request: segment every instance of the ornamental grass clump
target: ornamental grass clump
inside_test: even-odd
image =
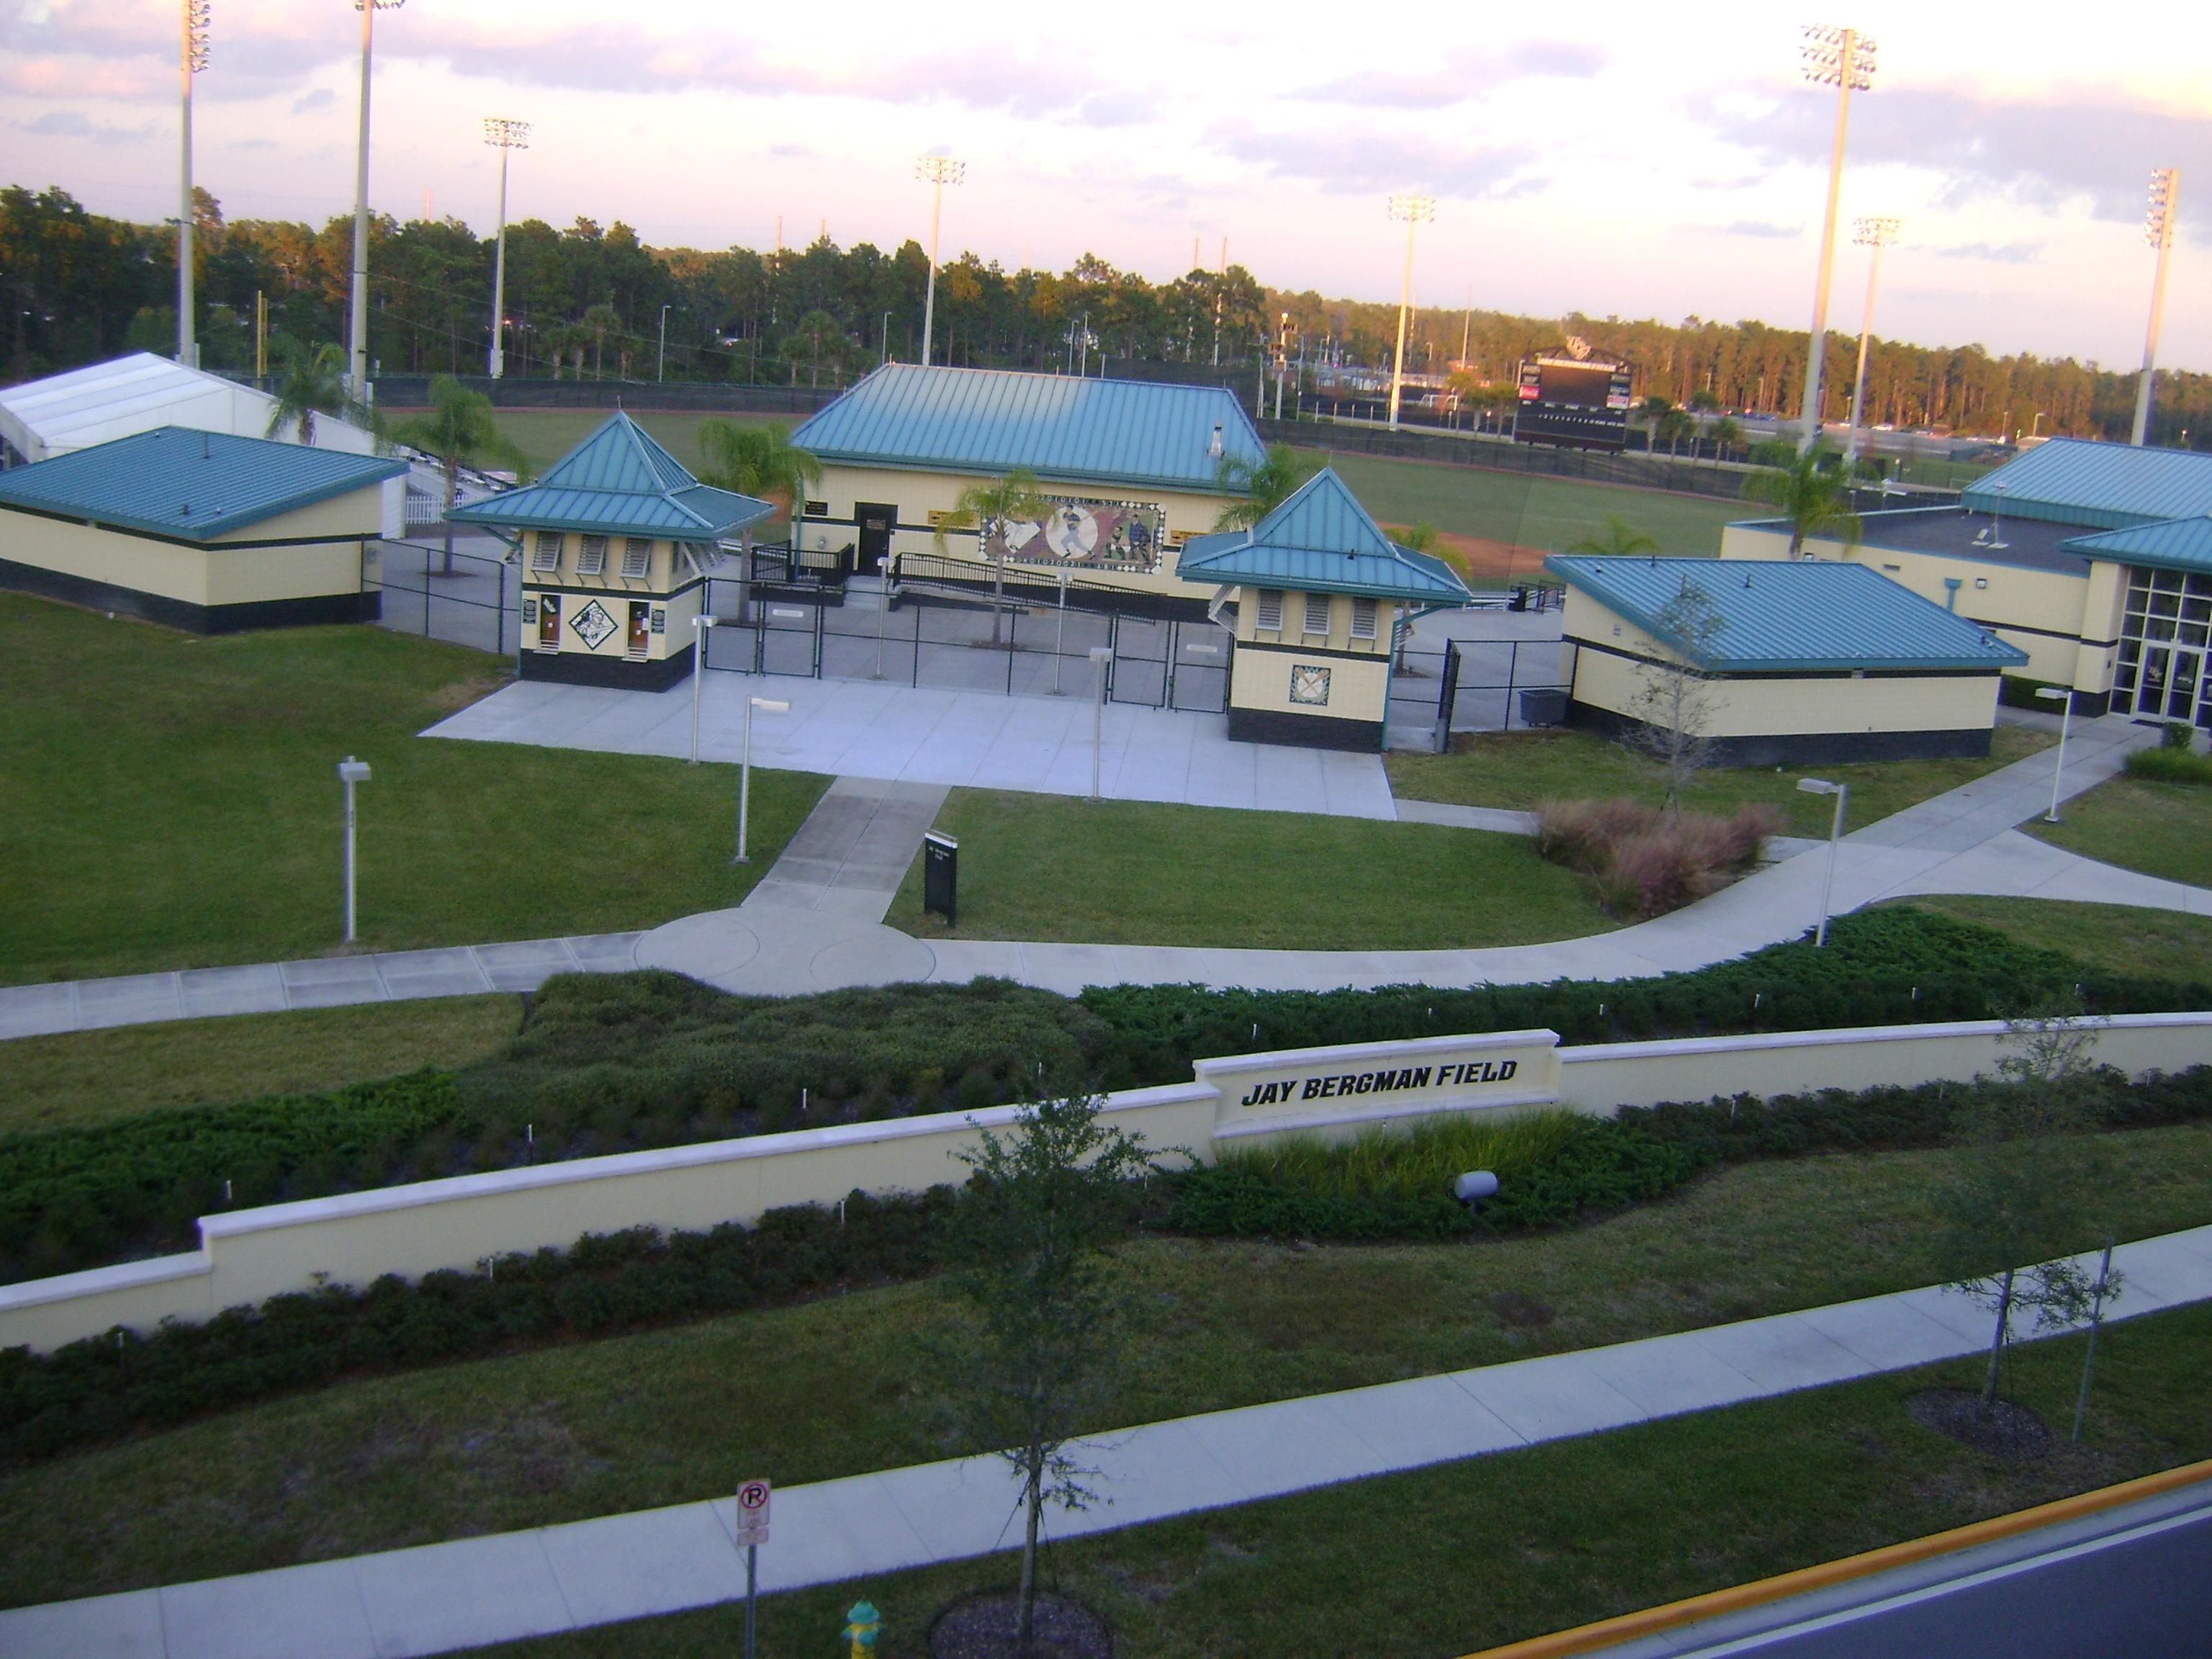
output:
[[[1587,1126],[1589,1120],[1568,1109],[1549,1109],[1489,1116],[1441,1115],[1366,1128],[1349,1139],[1329,1140],[1312,1133],[1286,1136],[1264,1147],[1226,1150],[1218,1164],[1259,1179],[1329,1197],[1410,1198],[1450,1194],[1455,1178],[1468,1170],[1488,1170],[1506,1179],[1547,1160]]]
[[[1784,823],[1778,810],[1763,804],[1747,804],[1727,814],[1672,812],[1626,799],[1540,802],[1537,811],[1539,850],[1544,858],[1592,877],[1606,909],[1624,921],[1641,921],[1680,908],[1721,889],[1758,864],[1765,838],[1780,832]]]

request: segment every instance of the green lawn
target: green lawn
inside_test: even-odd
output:
[[[542,471],[601,426],[612,412],[607,409],[500,409],[495,418],[501,432],[523,452],[536,470]],[[680,461],[695,471],[704,464],[697,442],[698,427],[708,418],[720,418],[743,424],[776,422],[792,428],[805,417],[761,416],[726,413],[717,416],[705,412],[633,410],[633,418]]]
[[[204,639],[10,593],[0,604],[0,984],[223,964],[336,952],[342,928],[342,799],[334,764],[352,753],[375,769],[359,796],[362,948],[413,948],[638,928],[739,900],[827,786],[826,778],[787,772],[756,773],[753,836],[763,858],[741,870],[728,864],[736,793],[734,768],[628,756],[417,738],[416,732],[503,684],[501,659],[370,627],[302,628]]]
[[[2022,827],[2040,838],[2081,855],[2156,877],[2198,886],[2212,886],[2212,788],[2130,779],[2123,775],[2100,786],[2062,806],[2063,823],[2053,826],[2036,820]]]
[[[1458,736],[1449,756],[1394,753],[1385,759],[1393,790],[1401,797],[1527,811],[1547,799],[1602,799],[1623,796],[1658,804],[1665,793],[1653,766],[1613,742],[1575,731],[1534,731]],[[1998,726],[1990,758],[1877,763],[1818,768],[1818,775],[1850,786],[1846,833],[2021,759],[2055,742],[2048,734],[2022,727]],[[1788,834],[1825,838],[1830,831],[1832,802],[1797,792],[1796,781],[1815,769],[1716,769],[1702,774],[1684,797],[1687,807],[1722,811],[1747,802],[1770,802],[1788,814]]]
[[[11,1040],[0,1051],[0,1133],[99,1122],[170,1107],[235,1103],[264,1095],[320,1090],[404,1073],[425,1066],[458,1067],[485,1057],[517,1030],[520,1000],[510,994],[494,994],[161,1023]]]
[[[2019,1351],[2005,1393],[2053,1425],[2063,1443],[2045,1462],[2014,1465],[1959,1446],[1918,1425],[1903,1407],[1917,1389],[1974,1385],[1975,1363],[1955,1362],[1052,1545],[1041,1571],[1045,1587],[1081,1598],[1112,1620],[1122,1659],[1273,1659],[1351,1654],[1364,1659],[1442,1659],[1704,1594],[2003,1514],[2212,1456],[2202,1355],[2212,1340],[2212,1308],[2195,1307],[2114,1325],[2102,1336],[2083,1444],[2064,1445],[2086,1339],[2052,1340]],[[770,1597],[760,1608],[763,1654],[832,1654],[847,1607],[865,1595],[885,1617],[879,1659],[919,1659],[928,1620],[960,1595],[1012,1587],[1017,1558],[1002,1555]],[[738,1605],[483,1649],[484,1659],[726,1659],[741,1643],[741,1606]]]
[[[1313,949],[1409,949],[1489,946],[1580,937],[1618,926],[1595,905],[1586,880],[1540,860],[1527,837],[1364,819],[956,789],[937,817],[937,827],[960,838],[960,927],[951,932],[921,912],[921,860],[911,867],[887,918],[891,925],[924,937]]]
[[[723,1492],[744,1474],[797,1484],[946,1456],[927,1407],[925,1348],[946,1306],[939,1284],[921,1281],[611,1339],[346,1382],[0,1474],[0,1534],[19,1541],[0,1557],[0,1605],[91,1594],[667,1504]],[[1130,1350],[1121,1398],[1102,1413],[1101,1429],[1614,1342],[1893,1291],[1936,1279],[1929,1202],[1953,1155],[1940,1151],[1811,1158],[1727,1169],[1662,1200],[1578,1230],[1458,1244],[1304,1248],[1247,1242],[1144,1239],[1123,1247],[1121,1260],[1154,1316]],[[2110,1135],[2123,1239],[2212,1222],[2212,1124]],[[1541,1304],[1550,1322],[1507,1326],[1492,1304]]]
[[[1955,895],[1919,895],[1900,902],[1998,929],[2021,944],[2059,951],[2114,974],[2154,976],[2212,984],[2212,917],[2127,906]]]

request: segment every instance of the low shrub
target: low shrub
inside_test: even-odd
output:
[[[1537,810],[1539,851],[1544,858],[1592,877],[1607,910],[1623,920],[1641,920],[1674,910],[1717,890],[1757,864],[1765,838],[1781,832],[1784,822],[1778,810],[1763,804],[1747,804],[1728,814],[1673,813],[1623,799],[1602,801],[1544,801]]]
[[[2212,787],[2212,756],[2197,754],[2186,747],[2163,744],[2160,747],[2137,750],[2129,755],[2124,764],[2127,775],[2139,780],[2197,787]]]
[[[1218,1167],[1244,1173],[1257,1180],[1328,1198],[1420,1198],[1449,1192],[1455,1177],[1466,1171],[1486,1169],[1505,1178],[1541,1164],[1587,1127],[1590,1120],[1570,1109],[1547,1109],[1492,1115],[1437,1115],[1397,1125],[1376,1125],[1345,1139],[1329,1140],[1315,1134],[1288,1135],[1261,1147],[1239,1148],[1233,1143],[1218,1156]]]

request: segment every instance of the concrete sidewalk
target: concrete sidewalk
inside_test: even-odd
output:
[[[1962,1297],[1925,1289],[1644,1340],[1163,1422],[1090,1437],[1079,1449],[1101,1502],[1085,1512],[1047,1511],[1050,1535],[1063,1539],[1641,1423],[1983,1352],[1990,1321]],[[730,1501],[716,1500],[219,1579],[0,1612],[0,1656],[35,1659],[404,1659],[727,1601],[744,1593]],[[775,1494],[773,1542],[761,1553],[762,1589],[771,1593],[991,1553],[1018,1541],[1018,1487],[1000,1460],[979,1456],[792,1487]],[[2114,1255],[2126,1284],[2111,1317],[2132,1317],[2212,1297],[2212,1227],[2124,1245]]]

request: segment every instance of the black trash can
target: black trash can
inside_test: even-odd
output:
[[[1526,726],[1556,726],[1565,723],[1569,695],[1565,689],[1553,688],[1522,689],[1519,693],[1520,720]]]

